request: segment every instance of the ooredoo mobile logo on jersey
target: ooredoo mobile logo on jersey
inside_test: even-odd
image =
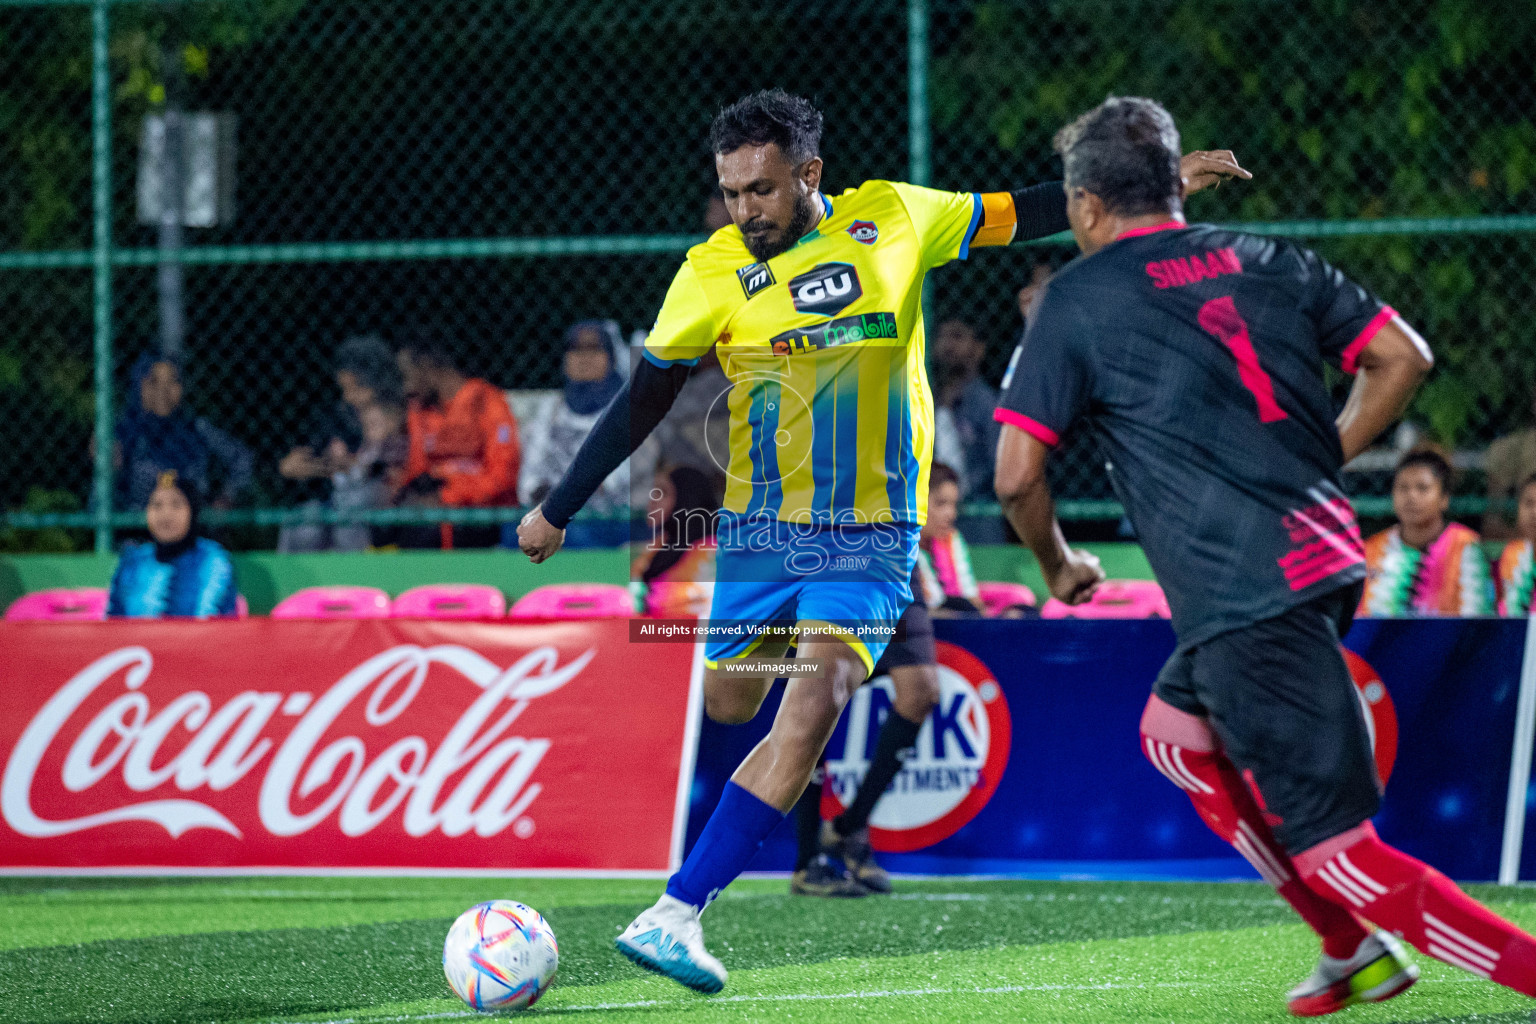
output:
[[[1001,688],[986,665],[968,651],[951,643],[936,643],[941,698],[886,794],[876,806],[870,822],[870,840],[877,851],[900,852],[922,849],[954,834],[980,812],[995,792],[1007,764],[1011,742],[1011,716]],[[849,708],[845,743],[841,751],[829,748],[823,814],[837,814],[851,802],[870,764],[883,716],[892,712],[894,689],[889,676],[882,676],[856,691]]]

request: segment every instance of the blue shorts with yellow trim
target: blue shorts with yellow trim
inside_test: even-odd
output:
[[[859,524],[789,524],[764,516],[746,517],[723,511],[717,529],[716,574],[705,653],[706,664],[713,668],[721,661],[750,656],[775,634],[800,622],[822,623],[830,634],[848,642],[870,671],[894,636],[897,622],[913,599],[910,582],[917,555],[919,526],[905,523]]]

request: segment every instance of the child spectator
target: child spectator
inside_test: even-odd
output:
[[[1492,614],[1494,606],[1492,578],[1476,531],[1445,519],[1451,496],[1452,469],[1445,457],[1433,450],[1422,449],[1409,453],[1399,462],[1394,475],[1392,498],[1399,524],[1368,539],[1365,545],[1368,575],[1359,615],[1384,617],[1417,616],[1471,616]]]
[[[146,523],[153,542],[130,544],[124,549],[109,589],[108,615],[135,618],[235,616],[237,593],[232,561],[223,546],[197,535],[198,490],[172,470],[162,474],[146,505]]]
[[[1536,584],[1536,472],[1525,477],[1518,491],[1518,508],[1516,526],[1517,539],[1510,541],[1503,550],[1498,565],[1500,598],[1498,611],[1501,616],[1523,617],[1532,613],[1533,588]]]
[[[955,469],[942,462],[931,463],[927,520],[921,531],[918,558],[918,571],[923,593],[913,597],[923,600],[933,614],[941,617],[980,614],[982,607],[979,591],[971,566],[967,544],[957,528],[960,494],[959,476]]]

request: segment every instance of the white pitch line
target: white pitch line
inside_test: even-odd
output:
[[[546,1014],[596,1012],[631,1009],[670,1008],[702,1008],[712,1004],[766,1003],[979,995],[1069,991],[1078,992],[1197,988],[1204,982],[1125,983],[1105,982],[1093,984],[1046,984],[964,988],[932,988],[860,991],[837,993],[794,993],[729,996],[675,1000],[646,1000],[560,1006],[546,1005],[540,1009]],[[308,1024],[381,1024],[385,1022],[424,1021],[449,1019],[484,1018],[486,1014],[465,1010],[420,1014],[335,1018]],[[1453,977],[1441,979],[1421,979],[1420,985],[1444,986],[1485,985],[1481,978]],[[290,1024],[294,1018],[271,1019],[267,1024]]]
[[[875,990],[839,993],[792,993],[772,995],[739,995],[710,999],[709,1003],[739,1003],[816,1001],[989,994],[1007,994],[1027,992],[1064,991],[1086,991],[1159,988],[1184,988],[1196,986],[1196,982],[1155,983],[1070,985],[1060,984],[1020,985],[979,988],[930,988],[895,990]],[[610,1003],[556,1007],[550,1007],[547,1012],[580,1012],[665,1006],[703,1006],[697,1001],[664,1001],[648,1000],[629,1003]]]
[[[1121,984],[1107,983],[1072,985],[1058,984],[1018,985],[977,988],[931,988],[892,990],[874,990],[838,993],[796,993],[724,996],[706,999],[652,1000],[544,1007],[543,1013],[589,1012],[662,1007],[681,1007],[701,1008],[708,1004],[731,1003],[786,1002],[991,994],[1012,994],[1028,992],[1124,990],[1196,987],[1197,982],[1143,983]],[[331,1019],[313,1024],[373,1024],[377,1022],[417,1021],[485,1016],[477,1012],[452,1011],[427,1014]],[[280,1020],[270,1024],[283,1024]]]

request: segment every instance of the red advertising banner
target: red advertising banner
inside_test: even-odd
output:
[[[699,686],[692,645],[653,645],[635,659],[625,619],[515,625],[396,620],[328,622],[254,620],[219,622],[0,623],[0,818],[0,871],[64,869],[323,869],[662,872],[678,862],[693,766]]]

